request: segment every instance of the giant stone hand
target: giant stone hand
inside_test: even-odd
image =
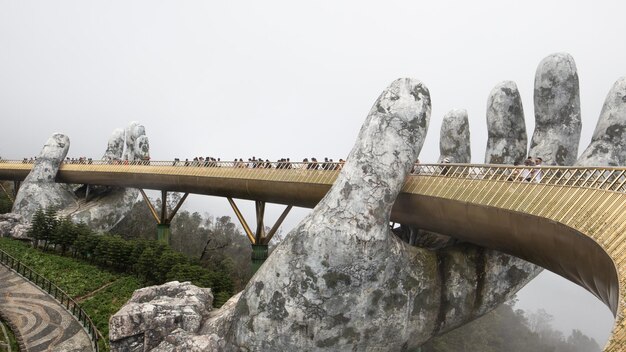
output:
[[[75,222],[84,222],[95,230],[106,231],[110,229],[116,224],[129,212],[138,196],[138,190],[103,186],[90,187],[91,199],[85,200],[78,196],[78,192],[68,185],[55,183],[54,179],[61,164],[65,159],[69,149],[70,142],[68,137],[57,133],[48,140],[36,160],[30,173],[23,182],[17,195],[12,212],[21,215],[25,219],[30,220],[38,208],[55,207],[61,216],[68,216]],[[124,130],[116,129],[109,140],[103,160],[114,162],[144,160],[149,157],[149,145],[144,126],[134,121]]]
[[[188,349],[238,351],[243,350],[352,350],[375,351],[406,350],[420,345],[430,338],[469,321],[502,303],[539,272],[540,268],[515,257],[469,244],[450,242],[434,249],[412,246],[400,240],[388,227],[391,207],[422,145],[429,121],[430,101],[428,90],[420,81],[401,79],[394,82],[377,100],[364,124],[346,165],[330,191],[307,218],[298,225],[277,248],[241,293],[232,298],[224,307],[211,313],[202,326],[190,331],[183,328],[152,333],[130,329],[124,321],[135,321],[142,304],[151,309],[150,302],[133,302],[140,305],[123,309],[111,319],[111,346],[115,350],[127,336],[137,348],[140,344],[145,350],[166,351]],[[577,76],[574,63],[567,60],[568,55],[557,54],[544,60],[538,69],[536,87],[542,94],[535,95],[538,108],[535,136],[530,155],[543,157],[548,163],[569,164],[575,160],[578,141],[571,140],[579,127]],[[493,163],[510,163],[526,156],[524,117],[516,86],[507,81],[493,89],[489,100],[488,125],[490,130],[486,160]],[[626,124],[626,96],[621,79],[610,93],[591,145],[578,163],[601,160],[605,163],[621,164],[626,153],[622,143],[613,140]],[[450,142],[459,146],[458,150],[441,149],[459,159],[468,158],[469,135],[458,134]],[[459,119],[457,127],[465,126],[466,114],[456,112],[449,117]],[[561,119],[543,116],[541,111],[563,112]],[[144,335],[154,337],[159,333],[165,333],[165,338],[148,340],[136,338]],[[451,133],[454,129],[443,128],[441,133]],[[518,129],[511,134],[503,126]]]

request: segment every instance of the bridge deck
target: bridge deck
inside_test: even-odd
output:
[[[514,255],[546,268],[584,287],[609,306],[616,317],[613,333],[604,351],[626,351],[626,303],[624,299],[626,284],[626,168],[610,168],[542,167],[541,182],[526,182],[514,176],[523,169],[503,166],[459,165],[421,165],[407,180],[392,212],[392,221],[412,225],[453,236],[466,241]],[[324,196],[338,175],[338,165],[329,165],[328,170],[310,170],[307,164],[278,164],[262,164],[263,167],[249,168],[244,164],[225,163],[193,164],[162,162],[129,165],[94,162],[90,164],[63,164],[57,176],[57,182],[109,185],[184,192],[264,201],[312,208]],[[19,162],[0,162],[0,180],[23,180],[32,165]]]

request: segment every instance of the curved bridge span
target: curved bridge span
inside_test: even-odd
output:
[[[491,165],[446,164],[442,165],[418,165],[407,179],[392,211],[392,221],[434,231],[522,258],[556,273],[587,289],[607,305],[616,317],[613,333],[604,351],[626,351],[626,168],[590,167],[541,167],[541,177],[528,182],[517,176],[525,172],[523,168]],[[142,162],[138,164],[112,164],[108,162],[94,161],[88,164],[63,164],[57,175],[57,182],[116,186],[192,193],[269,202],[311,208],[315,206],[329,190],[338,175],[340,164],[315,165],[298,163],[262,163],[250,168],[246,163],[212,162],[200,164],[192,162]],[[0,180],[22,181],[33,165],[21,162],[1,162]]]

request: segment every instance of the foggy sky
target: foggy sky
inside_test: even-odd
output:
[[[112,130],[136,119],[146,126],[153,161],[209,155],[227,160],[256,156],[270,159],[316,157],[345,158],[372,103],[388,84],[398,77],[416,77],[430,88],[433,104],[430,131],[420,157],[423,162],[434,162],[438,156],[438,133],[443,115],[452,108],[466,108],[470,117],[473,162],[483,162],[486,139],[486,102],[489,91],[501,80],[515,80],[522,96],[530,141],[534,124],[532,94],[535,69],[542,58],[560,50],[572,54],[578,67],[583,125],[580,153],[588,144],[607,92],[619,76],[626,75],[626,4],[622,1],[473,1],[322,1],[308,2],[286,1],[21,1],[0,0],[0,156],[6,160],[35,156],[53,131],[68,134],[72,142],[69,156],[101,158]],[[543,308],[557,316],[558,328],[581,328],[603,345],[613,322],[608,309],[585,291],[561,279],[546,274],[519,295],[521,308]],[[194,196],[186,208],[221,215],[233,215],[223,199]],[[286,222],[286,228],[293,226],[306,211],[298,210]]]

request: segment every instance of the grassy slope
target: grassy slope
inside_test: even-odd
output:
[[[10,350],[13,351],[18,351],[19,347],[15,338],[15,337],[9,327],[0,319],[0,352],[5,352]]]
[[[113,273],[102,269],[94,265],[50,252],[45,252],[31,248],[28,244],[7,238],[0,238],[0,248],[22,262],[33,270],[50,280],[71,296],[75,298],[87,295],[105,285],[111,284],[80,303],[105,338],[108,336],[108,319],[113,314],[132,296],[133,291],[141,287],[139,280],[132,276]]]

